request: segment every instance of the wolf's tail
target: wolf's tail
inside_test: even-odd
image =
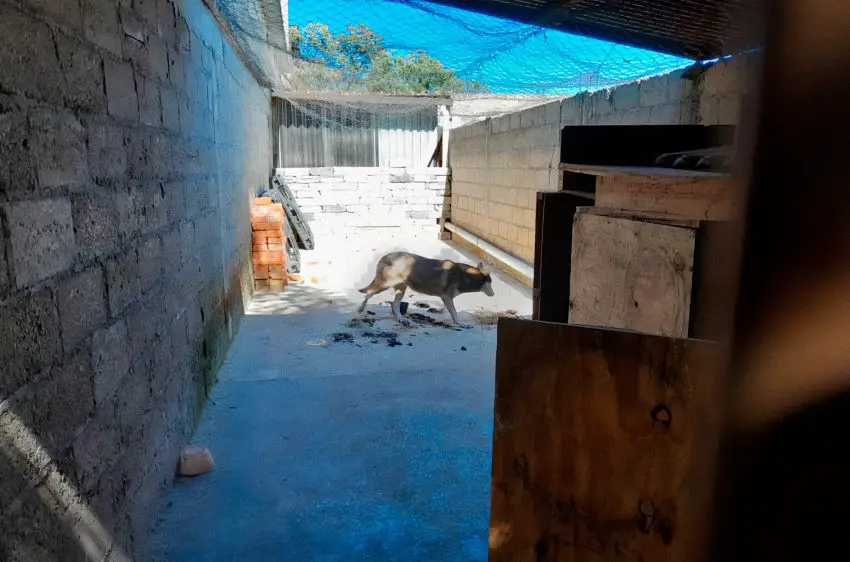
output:
[[[380,288],[380,285],[375,278],[370,284],[363,288],[357,291],[364,294],[371,292],[379,292]]]

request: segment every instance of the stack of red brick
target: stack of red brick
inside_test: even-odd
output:
[[[256,198],[252,210],[252,251],[255,283],[255,290],[262,291],[282,292],[287,284],[287,266],[286,262],[284,224],[285,217],[282,205],[273,203],[271,198]]]

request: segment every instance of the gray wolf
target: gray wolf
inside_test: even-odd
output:
[[[393,252],[383,256],[378,262],[374,278],[369,285],[358,291],[366,295],[357,312],[362,313],[371,297],[391,287],[396,292],[391,308],[399,323],[406,323],[400,312],[400,304],[408,287],[422,295],[437,296],[441,298],[455,325],[463,327],[458,320],[453,300],[458,295],[466,293],[482,292],[491,297],[494,295],[491,277],[488,270],[479,262],[476,267],[448,260],[431,259],[407,252]]]

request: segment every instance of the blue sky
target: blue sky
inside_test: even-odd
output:
[[[325,23],[334,31],[342,31],[350,24],[364,24],[384,37],[386,46],[402,53],[422,49],[456,71],[463,79],[485,81],[494,93],[570,95],[584,89],[593,89],[664,72],[688,65],[691,61],[677,57],[568,34],[438,5],[408,0],[410,4],[389,0],[289,0],[289,24],[302,26],[311,23]]]

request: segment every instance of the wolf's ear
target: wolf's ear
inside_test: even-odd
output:
[[[481,270],[483,267],[483,262],[481,261],[479,261],[476,266],[477,269]]]

